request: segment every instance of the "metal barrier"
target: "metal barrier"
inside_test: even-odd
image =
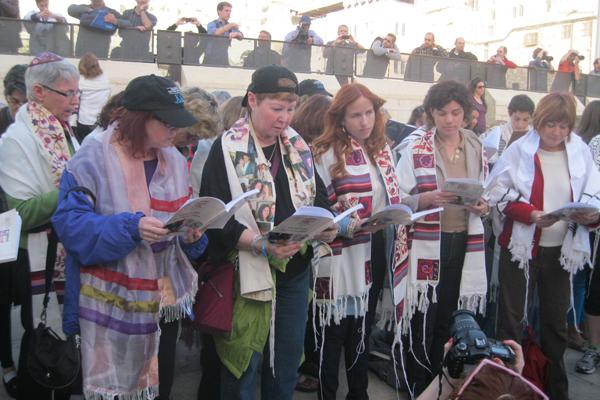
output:
[[[588,97],[600,97],[600,76],[582,74],[577,82],[572,74],[526,67],[510,69],[499,65],[452,58],[444,58],[406,54],[401,54],[399,60],[389,60],[384,56],[376,56],[371,50],[311,45],[303,43],[286,43],[279,41],[263,41],[256,39],[230,40],[226,38],[189,32],[166,31],[162,30],[141,32],[135,29],[120,29],[114,32],[96,30],[76,24],[47,23],[0,18],[0,54],[34,54],[48,50],[67,57],[80,57],[84,52],[93,51],[99,59],[107,59],[179,65],[201,65],[222,67],[255,69],[265,65],[282,64],[296,72],[326,74],[347,77],[353,76],[423,82],[434,82],[453,79],[466,84],[475,77],[483,78],[489,88],[523,90],[536,92],[571,91],[583,100]]]

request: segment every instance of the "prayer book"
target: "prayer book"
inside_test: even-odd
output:
[[[0,263],[5,263],[14,261],[17,259],[19,246],[22,222],[21,218],[16,209],[12,209],[8,211],[0,214]]]
[[[317,235],[343,219],[347,216],[363,208],[362,204],[358,204],[335,216],[328,210],[324,208],[308,206],[301,207],[292,215],[275,227],[268,235],[268,240],[273,242],[282,241],[300,242],[311,239]]]
[[[457,200],[449,204],[451,207],[452,205],[459,206],[473,206],[478,204],[484,191],[484,185],[479,181],[474,179],[464,178],[451,178],[446,180],[443,186],[443,191],[450,192],[457,196]]]
[[[566,221],[572,221],[572,215],[576,213],[589,213],[600,212],[599,208],[593,205],[584,203],[576,202],[571,202],[558,209],[551,212],[544,214],[543,218],[557,217],[561,220]]]
[[[394,204],[385,207],[383,210],[371,216],[368,220],[363,223],[362,228],[367,230],[392,224],[397,225],[411,225],[416,221],[428,215],[442,211],[443,208],[430,209],[418,212],[412,212],[411,208],[403,204]]]
[[[167,223],[165,227],[173,232],[188,228],[199,228],[203,230],[210,229],[222,229],[228,221],[240,207],[244,205],[247,199],[259,193],[259,189],[254,189],[244,193],[225,204],[222,200],[212,197],[202,197],[188,200],[175,214]]]

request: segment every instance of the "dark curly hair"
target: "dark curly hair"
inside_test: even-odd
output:
[[[425,98],[423,105],[431,126],[434,126],[432,111],[435,109],[440,110],[452,101],[456,101],[462,108],[464,112],[464,115],[470,115],[472,110],[471,97],[466,87],[461,83],[454,81],[444,81],[431,86]]]
[[[24,75],[28,65],[22,64],[17,64],[12,67],[7,73],[4,78],[3,82],[4,88],[4,95],[9,96],[12,92],[16,90],[21,92],[26,96],[26,91],[25,80]]]

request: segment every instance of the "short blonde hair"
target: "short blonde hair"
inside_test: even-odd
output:
[[[83,76],[88,79],[94,78],[102,74],[103,72],[99,64],[97,57],[91,52],[86,52],[80,59],[78,67],[79,73]]]
[[[192,87],[184,90],[183,94],[185,102],[185,107],[199,122],[185,129],[188,133],[197,139],[208,139],[218,136],[223,130],[221,120],[218,113],[218,104],[214,96],[202,89],[197,87]]]

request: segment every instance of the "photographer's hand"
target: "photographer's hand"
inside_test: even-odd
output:
[[[515,354],[515,360],[513,364],[507,366],[511,368],[517,372],[517,373],[522,374],[525,362],[522,347],[516,342],[512,340],[505,340],[502,342],[512,349]]]

